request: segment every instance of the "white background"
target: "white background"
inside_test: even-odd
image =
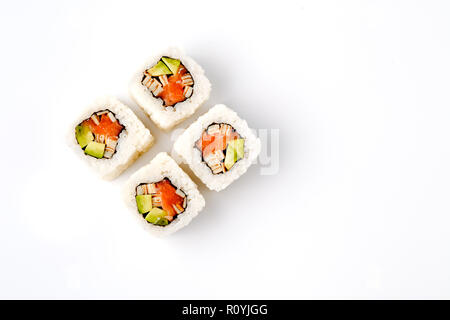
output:
[[[450,202],[450,125],[450,7],[447,1],[203,1],[85,1],[3,1],[0,7],[0,66],[2,155],[1,159],[0,298],[438,298],[450,298]],[[254,128],[279,130],[279,155],[272,154],[272,161],[279,159],[279,169],[276,175],[261,175],[262,164],[254,166],[236,182],[218,194],[198,185],[206,200],[206,209],[187,227],[167,239],[156,239],[140,228],[120,198],[121,187],[130,174],[150,161],[160,151],[171,151],[170,133],[160,132],[126,94],[129,79],[150,53],[171,44],[183,46],[204,68],[213,86],[210,100],[192,117],[178,127],[182,129],[216,103],[226,103]],[[70,121],[96,97],[111,93],[129,105],[157,138],[156,145],[112,183],[100,180],[66,147],[64,138]]]

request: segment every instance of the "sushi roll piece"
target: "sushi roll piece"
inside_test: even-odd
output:
[[[191,58],[184,54],[181,49],[172,47],[151,56],[148,60],[136,73],[133,77],[130,83],[129,88],[130,95],[135,101],[150,117],[160,129],[169,130],[193,114],[209,97],[211,89],[211,85],[209,81],[206,77],[202,68]]]
[[[157,235],[165,235],[170,234],[186,226],[205,206],[205,202],[203,197],[198,190],[196,185],[190,178],[176,163],[167,153],[163,152],[157,155],[151,162],[134,173],[125,184],[123,192],[124,198],[132,213],[151,232]]]
[[[202,181],[211,190],[219,191],[225,188],[235,180],[245,173],[252,163],[260,153],[261,145],[259,138],[257,138],[248,126],[246,121],[239,118],[236,113],[224,105],[220,104],[213,107],[205,114],[201,116],[182,133],[175,142],[173,148],[172,153],[175,158],[188,164],[191,169]]]
[[[81,115],[77,118],[69,128],[68,137],[68,142],[74,151],[99,173],[102,178],[109,180],[116,178],[143,153],[147,151],[153,143],[154,139],[150,132],[128,107],[115,98],[111,97],[106,97],[97,100],[85,109]]]

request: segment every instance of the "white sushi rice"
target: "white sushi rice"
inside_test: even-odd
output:
[[[182,133],[175,142],[173,147],[172,154],[177,161],[182,161],[188,164],[191,169],[202,181],[211,190],[219,191],[225,188],[235,180],[245,173],[252,163],[260,153],[261,145],[259,138],[257,138],[248,126],[246,121],[241,119],[234,111],[222,104],[219,104],[210,109],[207,113],[201,116]],[[226,123],[230,125],[245,139],[244,144],[244,157],[235,163],[229,171],[219,174],[213,174],[211,170],[202,159],[201,152],[195,146],[195,142],[200,139],[203,132],[211,123]]]
[[[193,114],[209,97],[211,89],[211,85],[208,79],[207,79],[201,66],[196,63],[193,59],[186,55],[181,48],[171,47],[163,51],[156,53],[149,58],[146,62],[136,73],[133,77],[129,85],[129,91],[131,96],[135,101],[150,117],[161,130],[169,130]],[[159,98],[154,97],[150,91],[141,83],[144,71],[154,66],[164,55],[175,59],[179,59],[193,78],[194,82],[192,95],[184,101],[176,104],[174,108],[170,107],[169,108],[163,107],[163,101]]]
[[[132,215],[138,219],[143,226],[155,235],[168,235],[180,229],[189,224],[192,219],[204,208],[205,202],[203,197],[198,190],[196,185],[190,178],[176,163],[167,153],[161,152],[148,164],[141,168],[130,177],[126,183],[123,190],[123,196],[126,203],[131,210]],[[180,214],[169,224],[165,226],[154,225],[146,221],[138,211],[135,198],[136,194],[136,187],[142,183],[157,183],[165,178],[168,178],[174,186],[182,190],[187,199],[187,203],[186,210]]]
[[[116,178],[143,153],[147,151],[153,143],[154,139],[150,132],[130,109],[114,97],[104,97],[97,100],[86,108],[76,120],[71,124],[67,136],[68,144],[75,152],[80,157],[90,165],[93,169],[99,173],[102,178],[109,180]],[[77,142],[75,135],[75,129],[80,123],[89,118],[94,113],[106,109],[112,111],[119,122],[124,126],[124,130],[120,133],[118,143],[116,148],[116,152],[111,159],[102,158],[98,159],[85,154],[84,151]]]

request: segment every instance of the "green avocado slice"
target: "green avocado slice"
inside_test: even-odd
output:
[[[159,61],[156,65],[146,71],[152,76],[156,76],[167,75],[173,74],[172,73],[163,61]]]
[[[229,143],[235,151],[236,153],[236,161],[243,158],[244,156],[244,139],[236,139],[229,142]]]
[[[156,208],[152,208],[145,218],[150,223],[163,226],[168,224],[168,220],[164,217],[167,216],[167,212],[161,209],[154,207]]]
[[[236,158],[236,154],[234,148],[230,145],[228,145],[226,150],[226,154],[224,162],[224,164],[227,170],[230,170],[231,168],[237,160]]]
[[[94,141],[92,141],[88,143],[85,150],[85,154],[87,154],[94,157],[99,159],[103,157],[105,149],[105,144],[96,142]]]
[[[75,133],[76,139],[81,148],[83,148],[87,146],[89,142],[93,141],[94,139],[94,137],[92,133],[88,127],[79,125],[79,126],[76,127]]]
[[[150,195],[138,195],[135,197],[136,199],[137,206],[139,213],[143,214],[149,212],[152,208],[152,196]]]
[[[176,74],[178,70],[180,64],[180,60],[167,57],[162,57],[161,59],[167,66],[173,74]]]
[[[224,159],[224,164],[227,169],[229,171],[234,164],[236,162],[244,157],[244,139],[234,139],[236,140],[229,141],[227,146],[225,160]]]

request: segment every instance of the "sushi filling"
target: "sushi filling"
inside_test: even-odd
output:
[[[187,196],[182,190],[175,187],[167,177],[157,183],[142,183],[136,187],[136,202],[138,211],[148,223],[161,226],[165,226],[171,223],[180,214],[186,210],[187,202]]]
[[[182,102],[191,97],[193,93],[193,88],[194,82],[192,77],[188,70],[182,65],[180,60],[167,57],[162,57],[154,67],[145,70],[141,83],[148,88],[154,97],[162,99],[164,107],[174,107],[177,103]]]
[[[110,159],[115,154],[120,134],[124,128],[116,118],[113,112],[107,110],[103,110],[92,114],[90,118],[85,120],[76,127],[75,132],[76,139],[81,148],[84,150],[85,154],[99,159],[103,158]]]
[[[202,160],[211,170],[213,174],[220,174],[229,171],[234,165],[238,161],[244,157],[244,140],[231,125],[224,123],[213,123],[206,128],[203,132],[201,138],[196,141],[195,145],[197,149],[201,151],[202,155]]]

